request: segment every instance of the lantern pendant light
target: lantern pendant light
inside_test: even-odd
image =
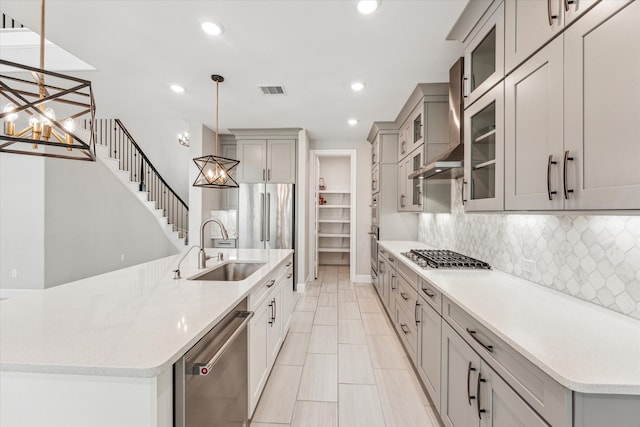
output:
[[[200,172],[192,186],[208,188],[221,189],[238,188],[239,186],[234,177],[239,161],[219,156],[219,127],[218,122],[219,100],[219,84],[225,80],[221,75],[211,75],[212,80],[216,82],[216,148],[215,155],[207,155],[193,159]]]
[[[95,107],[91,86],[91,82],[62,74],[45,70],[45,0],[41,0],[40,57],[40,68],[33,67],[0,59],[0,64],[8,69],[0,75],[0,102],[4,105],[0,113],[0,118],[4,122],[0,132],[0,152],[48,157],[95,161],[95,138],[93,130]],[[76,131],[76,120],[84,116],[87,120],[89,142],[85,142]],[[29,76],[33,81],[23,77],[21,73]]]

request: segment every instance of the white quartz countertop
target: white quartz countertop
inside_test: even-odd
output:
[[[554,379],[567,388],[578,392],[640,395],[640,321],[579,299],[496,270],[453,270],[423,269],[400,254],[410,249],[429,248],[425,243],[405,241],[382,241],[378,243],[438,288],[443,294]]]
[[[0,370],[7,371],[136,377],[152,377],[169,368],[176,361],[254,288],[291,254],[293,250],[209,249],[211,255],[223,251],[225,260],[233,259],[262,261],[266,264],[248,278],[238,282],[211,282],[185,280],[197,273],[197,250],[192,251],[182,263],[182,279],[173,280],[173,272],[182,254],[165,258],[100,275],[0,302]],[[220,263],[212,259],[207,262],[208,269]]]

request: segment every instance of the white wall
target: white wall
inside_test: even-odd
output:
[[[171,255],[177,252],[162,230],[156,218],[118,179],[102,162],[86,162],[57,159],[46,159],[45,164],[45,198],[44,233],[45,287],[49,287]],[[123,254],[126,260],[121,260]]]
[[[313,150],[346,149],[356,149],[356,193],[355,197],[356,237],[355,245],[356,255],[356,275],[361,276],[370,277],[370,244],[368,232],[370,231],[371,220],[370,215],[369,206],[371,198],[371,167],[370,163],[371,149],[370,143],[365,140],[356,140],[330,141],[325,140],[321,141],[313,141],[309,148]]]
[[[296,213],[296,229],[299,230],[296,234],[296,266],[297,270],[296,275],[297,285],[303,285],[313,278],[310,277],[310,247],[309,242],[310,218],[308,206],[309,200],[311,196],[307,190],[309,177],[309,146],[310,142],[306,130],[302,129],[299,133],[298,137],[297,156]]]
[[[0,288],[25,289],[43,289],[45,284],[44,259],[45,248],[44,227],[45,199],[45,163],[43,158],[2,153],[0,157]],[[11,270],[16,270],[17,278],[11,277]]]

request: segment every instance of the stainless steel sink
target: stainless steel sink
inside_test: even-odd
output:
[[[187,279],[190,280],[219,281],[240,281],[249,277],[265,264],[264,262],[237,261],[228,261],[223,264],[210,270],[197,274]]]

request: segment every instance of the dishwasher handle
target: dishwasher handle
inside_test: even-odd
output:
[[[233,343],[240,335],[247,326],[249,322],[255,313],[252,311],[246,311],[244,312],[238,312],[238,316],[245,317],[243,321],[220,348],[211,358],[206,364],[196,363],[193,366],[192,375],[199,376],[207,376],[211,369]]]

